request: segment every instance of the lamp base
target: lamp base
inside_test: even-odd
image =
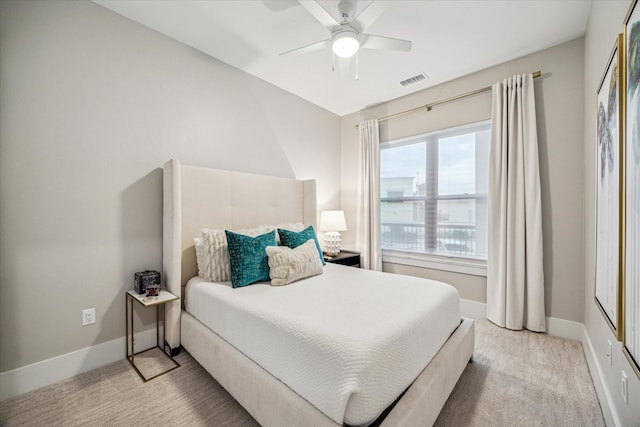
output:
[[[328,231],[330,232],[325,232],[324,239],[326,254],[333,257],[340,253],[341,243],[341,239],[340,232],[332,231]]]

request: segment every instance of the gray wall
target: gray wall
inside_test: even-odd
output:
[[[346,212],[349,228],[355,230],[356,205],[357,131],[353,126],[364,118],[377,118],[484,87],[514,74],[542,71],[543,77],[535,80],[535,90],[541,178],[544,252],[546,315],[579,322],[583,321],[584,278],[583,239],[583,179],[581,159],[583,151],[583,74],[584,40],[580,38],[540,52],[526,56],[378,106],[344,117],[342,121],[342,205]],[[491,118],[491,93],[484,94],[435,107],[431,112],[417,112],[380,123],[381,141],[399,138]],[[486,278],[474,276],[385,263],[384,270],[431,278],[448,282],[456,286],[463,298],[480,302],[486,302]],[[355,247],[355,232],[348,231],[343,234],[344,247]]]
[[[637,426],[640,422],[640,381],[622,352],[622,345],[617,340],[594,302],[595,264],[595,193],[596,183],[595,168],[596,140],[595,136],[596,124],[596,91],[603,74],[617,35],[623,31],[623,23],[630,1],[593,2],[591,14],[585,37],[585,80],[584,91],[585,95],[584,112],[585,119],[584,134],[584,155],[583,160],[584,178],[584,211],[585,215],[584,228],[585,243],[584,260],[585,268],[584,281],[585,329],[595,352],[597,366],[591,366],[592,374],[594,370],[600,374],[608,391],[607,398],[618,414],[618,426]],[[628,384],[629,403],[625,405],[621,395],[621,370],[625,371],[629,379]],[[605,358],[608,351],[608,339],[613,344],[612,367]]]
[[[0,6],[0,257],[0,373],[12,369],[124,336],[124,290],[131,289],[134,271],[161,269],[162,219],[162,164],[171,157],[190,164],[302,179],[317,178],[319,208],[339,208],[340,164],[340,117],[87,1],[1,1]],[[81,328],[81,309],[96,307],[97,325]]]

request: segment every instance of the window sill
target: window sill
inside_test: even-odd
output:
[[[486,260],[471,259],[467,258],[442,256],[443,255],[432,255],[420,253],[399,251],[395,250],[385,250],[382,250],[382,261],[385,262],[439,270],[486,277],[487,273]]]

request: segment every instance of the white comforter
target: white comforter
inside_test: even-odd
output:
[[[339,424],[362,425],[373,422],[414,380],[435,355],[460,322],[458,293],[451,285],[429,280],[327,264],[323,274],[285,286],[273,287],[266,283],[233,289],[229,283],[212,283],[196,277],[188,283],[186,290],[186,310],[211,329]]]

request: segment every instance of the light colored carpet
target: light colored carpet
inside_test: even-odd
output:
[[[469,364],[436,422],[436,426],[605,426],[580,343],[525,331],[518,332],[501,329],[483,319],[476,322],[476,344],[473,363]],[[126,360],[109,365],[0,403],[0,425],[125,426],[153,425],[158,426],[254,426],[258,425],[238,403],[185,352],[176,357],[182,367],[144,384]]]
[[[580,342],[527,331],[512,331],[500,328],[484,319],[476,321],[476,338],[473,362],[468,365],[442,411],[435,425],[439,427],[450,426],[572,426],[604,426],[604,420]]]

